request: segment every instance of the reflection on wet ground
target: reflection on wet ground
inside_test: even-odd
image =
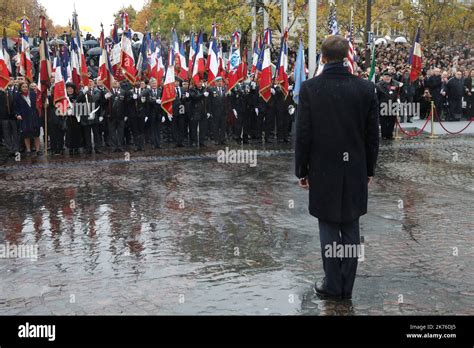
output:
[[[360,263],[352,301],[339,303],[320,300],[313,294],[312,285],[322,274],[317,221],[307,214],[307,192],[298,188],[293,175],[293,156],[290,148],[268,148],[266,153],[259,147],[258,165],[254,168],[244,164],[219,164],[216,160],[216,147],[203,150],[170,151],[165,157],[132,157],[130,163],[112,155],[104,159],[56,160],[25,163],[5,163],[0,169],[0,244],[39,245],[37,261],[18,258],[0,259],[0,314],[279,314],[325,315],[428,314],[474,314],[473,230],[474,172],[473,136],[382,144],[377,179],[371,189],[368,214],[361,220],[366,260]]]

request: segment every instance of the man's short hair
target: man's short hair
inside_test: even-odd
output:
[[[349,44],[347,39],[346,39],[341,36],[336,35],[332,35],[325,39],[322,44],[321,49],[323,57],[327,60],[328,63],[334,63],[343,61],[347,57],[349,48]]]

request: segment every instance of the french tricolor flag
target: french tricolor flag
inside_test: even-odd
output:
[[[276,72],[276,76],[275,81],[280,87],[286,98],[288,95],[288,86],[289,88],[288,79],[288,71],[287,73],[288,67],[288,31],[286,30],[282,38],[281,43],[279,61]]]
[[[209,64],[208,71],[208,81],[210,86],[214,86],[215,84],[215,80],[219,75],[219,54],[217,42],[215,38],[214,38],[211,43],[209,54],[208,57]]]
[[[68,108],[70,104],[69,100],[67,96],[65,83],[60,64],[60,59],[56,59],[55,76],[54,93],[54,105],[62,115],[66,115]]]
[[[203,52],[203,39],[202,32],[200,32],[198,38],[197,46],[196,47],[196,52],[193,67],[192,79],[196,84],[201,79],[205,71],[204,57]]]
[[[265,38],[264,43],[262,48],[263,52],[261,63],[261,66],[259,63],[259,77],[258,81],[259,87],[259,93],[262,98],[267,102],[270,100],[271,96],[272,75],[270,46],[271,44],[271,30],[266,28],[265,34]]]
[[[174,48],[170,47],[169,52],[168,67],[166,73],[165,82],[163,87],[162,98],[162,109],[166,112],[169,117],[172,117],[173,113],[173,102],[176,97],[175,80],[174,59],[173,61],[174,54],[173,49]]]
[[[420,28],[418,28],[417,31],[414,43],[410,54],[409,63],[411,66],[410,78],[410,82],[414,81],[420,76],[422,68],[422,52],[420,42]]]

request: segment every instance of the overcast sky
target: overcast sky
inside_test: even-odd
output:
[[[64,0],[60,1],[56,0],[39,0],[40,3],[46,8],[48,16],[53,20],[54,24],[67,25],[69,20],[72,16],[74,5],[78,14],[78,20],[81,27],[87,26],[92,28],[94,36],[100,34],[100,23],[104,23],[104,29],[110,28],[110,25],[113,24],[113,14],[122,8],[131,5],[138,11],[143,7],[145,0]]]

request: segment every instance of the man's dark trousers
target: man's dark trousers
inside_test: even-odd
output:
[[[325,274],[325,282],[329,293],[336,296],[352,294],[352,291],[355,279],[358,262],[358,255],[360,240],[360,236],[359,219],[346,223],[335,223],[319,220],[319,227],[322,257]],[[342,258],[334,257],[338,249],[334,250],[334,245],[340,245],[344,246],[344,251],[348,250],[355,251],[355,255],[344,254]],[[328,250],[332,251],[332,255],[326,255]],[[352,248],[345,248],[346,244]]]

